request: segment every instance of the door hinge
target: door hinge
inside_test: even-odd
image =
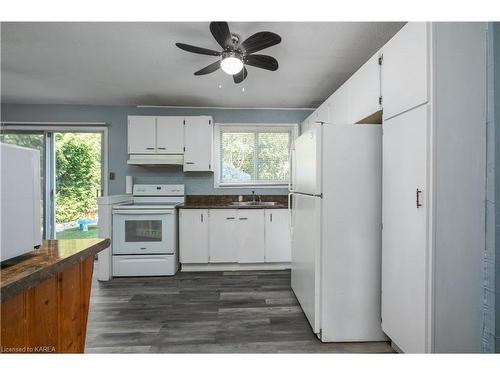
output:
[[[383,64],[383,54],[379,56],[378,60],[378,64],[381,65]]]
[[[379,96],[379,105],[382,105],[383,99],[383,97],[381,96]]]

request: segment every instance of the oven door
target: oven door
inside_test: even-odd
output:
[[[175,253],[175,225],[174,214],[175,210],[132,210],[121,209],[113,211],[113,254],[171,254]]]

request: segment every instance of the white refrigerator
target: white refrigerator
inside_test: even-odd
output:
[[[314,332],[323,342],[370,341],[387,340],[381,329],[381,193],[382,130],[380,125],[342,125],[323,123],[314,126],[295,140],[291,152],[292,165],[289,192],[291,217],[292,255],[291,281],[293,290]]]

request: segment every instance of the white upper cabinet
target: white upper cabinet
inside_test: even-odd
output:
[[[336,124],[349,124],[349,97],[348,86],[345,84],[336,91],[332,95],[329,99],[330,104],[329,109],[330,115],[329,113],[330,122]]]
[[[199,116],[195,117],[186,117],[184,132],[185,130],[184,171],[212,171],[213,169],[212,155],[213,135],[213,121],[211,117],[207,116]]]
[[[429,97],[429,64],[428,23],[410,22],[403,27],[383,48],[382,88],[383,106],[383,116],[385,120],[417,106],[426,103]]]
[[[156,118],[148,116],[128,116],[128,154],[152,154],[156,153]]]
[[[182,154],[184,146],[184,117],[178,116],[164,116],[156,118],[157,124],[157,140],[156,138],[157,153],[164,154]]]
[[[238,209],[216,209],[210,211],[210,219],[209,228],[210,232],[209,239],[209,247],[210,263],[221,263],[236,262],[238,255],[237,247],[238,235],[237,231]]]
[[[347,82],[348,100],[349,104],[347,108],[348,112],[348,123],[352,124],[357,123],[369,116],[381,110],[380,98],[381,94],[381,80],[380,82],[381,73],[379,61],[380,53],[377,53],[368,60]]]
[[[291,244],[289,224],[289,215],[288,210],[280,209],[271,209],[269,210],[265,210],[265,262],[291,262]]]
[[[314,113],[314,122],[325,122],[325,123],[330,121],[329,110],[329,103],[330,102],[326,101],[319,107],[318,107]]]
[[[208,228],[209,218],[207,209],[179,209],[180,233],[179,237],[180,253],[180,263],[208,263],[209,259],[208,244]]]
[[[265,259],[264,244],[264,210],[239,210],[238,215],[237,229],[238,237],[238,263],[263,263]]]

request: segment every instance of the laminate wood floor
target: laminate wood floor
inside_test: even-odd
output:
[[[276,271],[212,272],[181,272],[171,277],[116,278],[108,282],[93,281],[85,352],[91,353],[305,353],[393,353],[391,346],[385,342],[357,343],[323,343],[313,334],[305,316],[291,289],[289,270]]]

